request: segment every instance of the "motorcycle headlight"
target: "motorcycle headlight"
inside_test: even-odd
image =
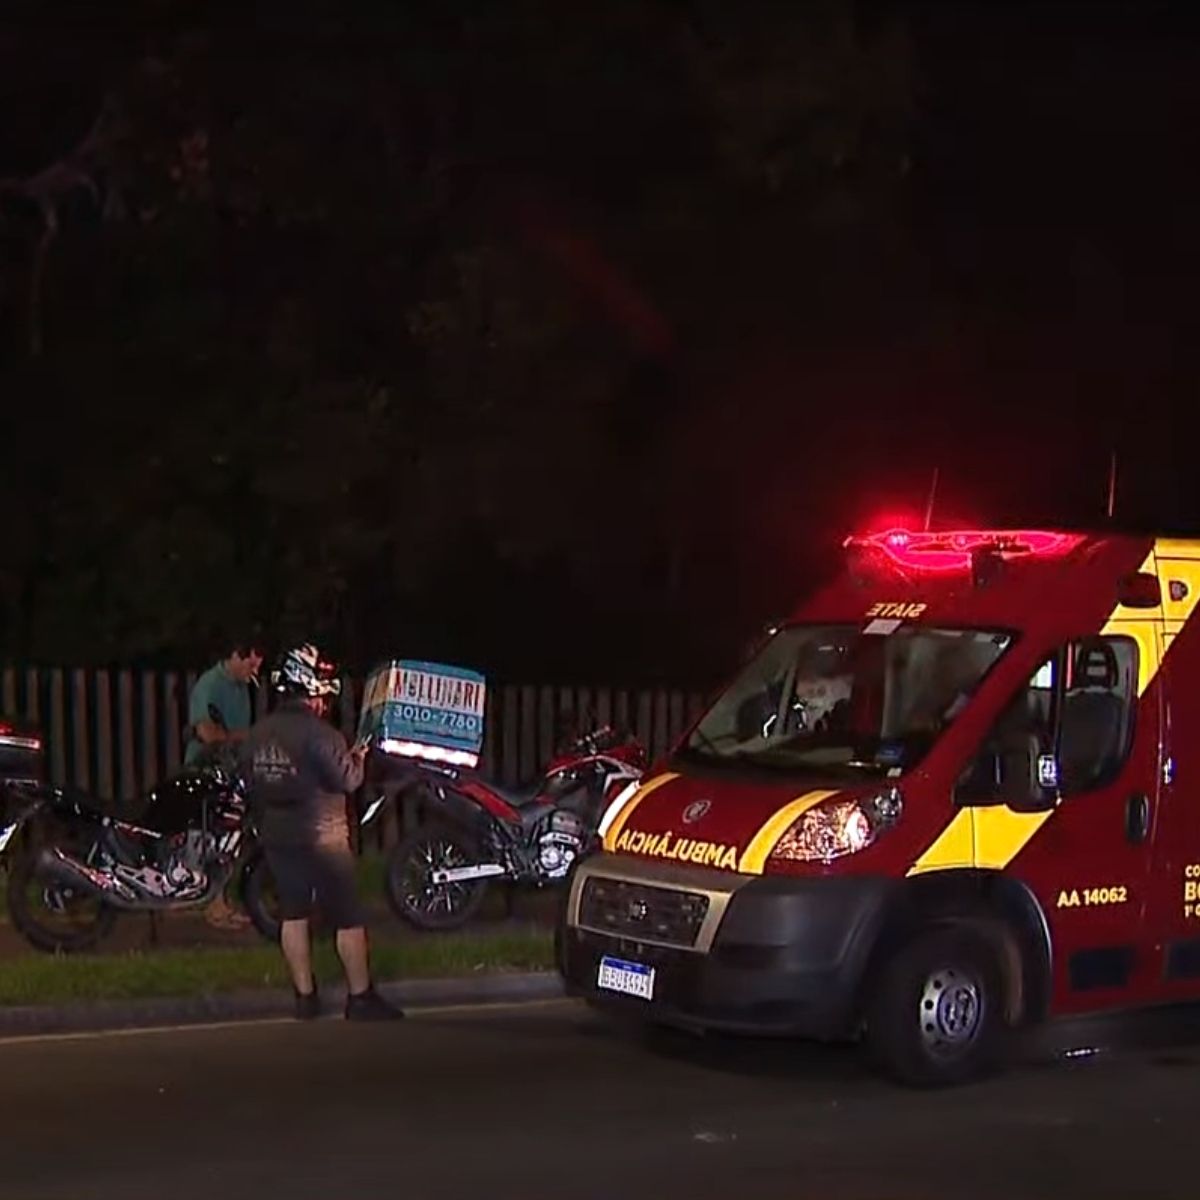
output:
[[[770,857],[794,861],[816,861],[825,863],[863,850],[872,844],[899,820],[903,806],[900,792],[894,788],[868,798],[829,801],[818,804],[798,818],[779,840]]]

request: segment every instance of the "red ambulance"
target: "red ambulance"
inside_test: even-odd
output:
[[[614,800],[602,824],[603,850],[578,865],[556,931],[557,964],[570,993],[651,1024],[834,1039],[864,1037],[881,1068],[912,1086],[958,1083],[998,1068],[1014,1031],[1046,1019],[1200,998],[1200,623],[1189,621],[1200,592],[1200,541],[1031,530],[926,532],[895,530],[847,539],[844,570],[778,630],[661,763]]]

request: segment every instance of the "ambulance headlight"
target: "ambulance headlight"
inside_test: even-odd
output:
[[[798,818],[779,840],[770,857],[783,860],[828,862],[864,850],[899,820],[903,806],[899,790],[893,788],[871,797],[829,801],[818,804]]]

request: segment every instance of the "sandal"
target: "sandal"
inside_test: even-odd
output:
[[[224,931],[240,931],[250,927],[251,921],[247,916],[231,908],[220,908],[215,911],[211,910],[205,912],[204,916],[206,921],[211,927]]]

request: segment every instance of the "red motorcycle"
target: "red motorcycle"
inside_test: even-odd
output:
[[[461,927],[479,911],[491,881],[538,888],[563,880],[576,860],[594,851],[599,843],[597,828],[606,808],[621,790],[640,778],[648,766],[645,751],[635,739],[605,727],[579,737],[551,761],[539,779],[531,787],[511,791],[470,771],[424,761],[407,760],[392,767],[408,777],[402,788],[421,787],[425,821],[391,851],[386,864],[385,889],[389,905],[399,918],[419,930],[440,931]]]

